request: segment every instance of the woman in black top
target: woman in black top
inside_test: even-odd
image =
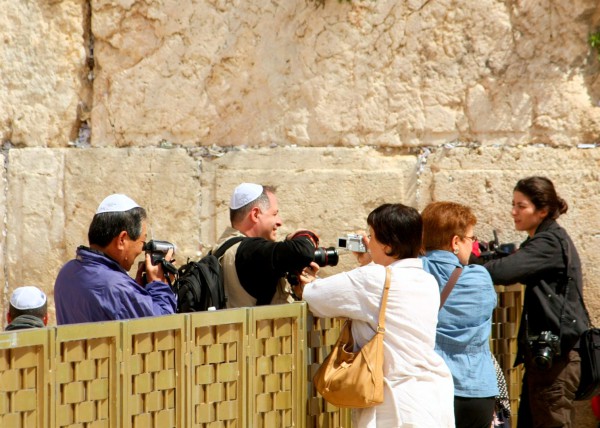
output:
[[[573,402],[580,378],[580,357],[575,348],[582,332],[587,328],[588,320],[582,301],[582,276],[580,260],[576,249],[567,233],[556,221],[559,216],[567,212],[568,204],[557,195],[553,183],[545,177],[530,177],[518,181],[513,194],[512,214],[516,230],[527,232],[529,236],[521,245],[518,251],[506,257],[490,261],[485,264],[495,284],[521,283],[525,285],[525,297],[518,338],[518,348],[515,366],[524,362],[525,369],[518,415],[518,427],[572,427],[574,416]]]

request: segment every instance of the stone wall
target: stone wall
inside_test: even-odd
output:
[[[0,309],[4,314],[11,289],[23,284],[38,284],[53,301],[52,284],[60,266],[72,257],[77,245],[86,243],[87,226],[100,200],[112,192],[125,192],[149,210],[152,237],[176,242],[180,264],[212,244],[226,223],[229,192],[243,179],[277,185],[284,225],[281,235],[298,227],[313,227],[321,233],[324,245],[333,245],[338,235],[363,227],[367,213],[383,201],[399,201],[422,209],[429,200],[451,199],[471,205],[479,218],[476,235],[490,240],[496,228],[503,243],[525,239],[513,230],[510,212],[512,187],[518,178],[536,173],[550,176],[571,208],[562,219],[578,247],[584,263],[587,303],[596,323],[600,323],[600,214],[599,162],[600,158],[600,60],[586,40],[600,25],[600,4],[595,0],[516,1],[382,0],[345,2],[300,0],[257,2],[217,0],[116,1],[52,0],[39,2],[0,0],[0,82],[0,137],[2,141],[0,215],[4,220],[0,237],[0,280],[5,280]],[[323,269],[327,274],[352,266],[352,260],[343,254],[340,267]]]

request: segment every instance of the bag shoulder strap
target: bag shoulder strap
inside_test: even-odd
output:
[[[385,313],[387,305],[387,300],[391,283],[391,270],[389,266],[386,269],[386,273],[384,289],[383,295],[382,297],[380,310],[378,319],[377,334],[383,334],[385,330]]]
[[[582,307],[586,315],[588,328],[595,328],[591,318],[584,301],[583,296],[581,291],[575,282],[573,272],[571,272],[572,265],[571,260],[572,260],[571,253],[571,247],[568,241],[561,237],[560,242],[562,251],[565,264],[565,269],[567,280],[567,286],[565,292],[565,300],[563,304],[563,309],[561,315],[561,328],[564,315],[564,306],[566,305],[566,301],[568,297],[568,288],[572,283],[575,288],[579,298]]]
[[[449,295],[462,272],[463,269],[460,267],[456,267],[452,273],[442,292],[440,299],[440,309],[442,308]]]
[[[218,248],[216,252],[212,252],[208,253],[213,255],[218,259],[232,246],[241,241],[245,239],[245,237],[235,236],[237,237],[234,237],[230,238],[226,241]]]

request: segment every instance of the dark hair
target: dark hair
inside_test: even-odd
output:
[[[568,205],[566,201],[558,196],[551,180],[545,177],[533,176],[518,181],[513,191],[518,191],[528,197],[536,208],[536,210],[540,210],[546,208],[548,209],[548,218],[555,219],[568,211]]]
[[[383,244],[391,247],[390,252],[386,254],[397,259],[412,258],[417,257],[421,248],[423,227],[421,215],[416,209],[400,204],[391,204],[387,203],[380,206],[371,212],[368,216],[367,223],[371,228],[377,240]]]
[[[126,231],[132,240],[136,240],[140,237],[142,230],[142,223],[147,217],[145,209],[140,207],[135,208],[122,212],[107,212],[94,215],[88,231],[88,240],[90,245],[96,245],[102,248],[106,247],[109,243],[123,231]]]
[[[37,308],[25,309],[16,309],[13,305],[9,303],[9,313],[12,320],[13,320],[19,316],[24,315],[30,315],[35,316],[42,319],[47,315],[47,300],[43,305]]]
[[[261,209],[266,210],[270,209],[270,203],[268,193],[275,194],[276,188],[272,186],[263,186],[263,192],[258,196],[258,198],[235,210],[230,209],[230,221],[232,225],[244,219],[249,212],[256,206],[260,206]]]
[[[450,245],[454,236],[458,236],[464,238],[468,227],[476,224],[477,220],[470,208],[464,205],[454,202],[440,201],[431,203],[422,211],[423,231],[423,246],[426,251],[445,249]]]

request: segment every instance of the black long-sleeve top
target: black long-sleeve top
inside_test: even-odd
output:
[[[572,241],[565,230],[554,220],[546,219],[540,225],[533,236],[524,241],[517,252],[503,258],[489,261],[485,264],[495,284],[506,284],[521,283],[525,285],[525,297],[518,338],[518,355],[515,364],[522,362],[528,351],[528,339],[534,338],[544,331],[549,331],[560,337],[561,354],[566,355],[577,343],[580,335],[588,327],[588,319],[583,304],[583,284],[580,258]]]
[[[241,284],[246,291],[257,300],[257,305],[269,304],[274,296],[279,280],[289,272],[296,273],[308,266],[314,259],[314,244],[306,237],[298,237],[287,241],[275,242],[260,238],[248,238],[242,241],[237,250],[235,262],[236,270]]]

